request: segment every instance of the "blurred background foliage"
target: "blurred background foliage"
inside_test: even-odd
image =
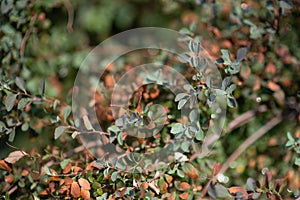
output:
[[[215,162],[224,163],[230,154],[236,150],[242,142],[275,116],[282,116],[283,122],[277,126],[256,142],[236,160],[231,165],[226,174],[229,178],[228,187],[235,185],[244,186],[249,176],[262,181],[261,170],[268,168],[276,178],[285,178],[284,193],[286,197],[300,194],[299,166],[293,164],[298,153],[286,149],[287,138],[286,133],[290,132],[293,138],[300,138],[299,92],[300,74],[300,38],[300,3],[296,0],[265,0],[261,1],[249,0],[242,1],[220,0],[93,0],[88,1],[66,0],[1,0],[0,29],[0,56],[1,60],[0,95],[0,155],[3,160],[14,148],[8,146],[7,142],[29,153],[31,160],[22,160],[12,166],[5,161],[8,166],[2,163],[0,191],[5,197],[36,198],[44,191],[43,195],[60,195],[51,184],[55,180],[47,178],[48,173],[29,180],[24,175],[27,169],[34,177],[34,170],[42,174],[41,167],[45,165],[50,167],[49,162],[59,162],[63,152],[68,152],[81,144],[66,134],[58,140],[53,139],[54,128],[64,120],[58,120],[56,116],[62,117],[67,106],[71,104],[72,87],[79,67],[89,52],[102,41],[113,35],[129,29],[147,26],[163,27],[178,30],[185,27],[190,27],[196,35],[204,36],[203,45],[209,47],[208,51],[214,59],[221,57],[220,49],[228,49],[234,56],[239,48],[244,47],[248,49],[247,59],[242,64],[240,73],[233,77],[233,81],[238,87],[234,94],[239,104],[238,109],[228,109],[227,125],[242,114],[263,105],[267,108],[244,125],[225,132],[210,156],[202,160],[194,160],[194,164],[206,177],[212,170]],[[83,168],[89,158],[82,155],[73,155],[72,166],[79,166]],[[113,183],[106,179],[100,184],[109,185],[108,194],[121,187],[112,187]],[[92,184],[94,180],[89,173],[78,176],[87,178]],[[209,178],[202,178],[197,184],[204,187]],[[181,181],[193,183],[190,178],[177,178]],[[153,195],[162,198],[162,193],[156,194],[151,188]],[[19,103],[25,98],[32,103]],[[95,189],[96,196],[104,193]],[[220,71],[226,66],[220,64]],[[8,181],[11,176],[14,181]],[[171,186],[169,192],[174,191]],[[189,194],[194,190],[187,190]],[[71,193],[65,193],[67,197]]]

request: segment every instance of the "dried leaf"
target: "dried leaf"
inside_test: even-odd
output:
[[[71,194],[74,198],[78,198],[82,195],[81,194],[80,188],[77,182],[73,182],[71,185]]]
[[[80,187],[86,190],[90,190],[91,189],[90,184],[91,183],[87,182],[89,181],[83,178],[80,178],[78,181],[80,186],[82,186]]]
[[[23,151],[18,150],[13,152],[12,152],[9,154],[7,158],[5,158],[5,161],[9,163],[13,164],[19,160],[23,157],[29,154],[27,154],[27,153]]]

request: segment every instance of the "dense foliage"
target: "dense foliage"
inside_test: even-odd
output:
[[[203,199],[207,198],[234,199],[295,199],[300,197],[300,106],[299,102],[300,62],[300,19],[300,3],[296,0],[230,1],[198,0],[126,0],[77,1],[73,0],[1,0],[0,31],[0,54],[1,58],[0,79],[0,193],[2,199],[61,199],[65,198],[98,199]],[[166,167],[146,172],[136,167],[134,174],[123,170],[124,159],[114,166],[98,160],[83,146],[78,136],[87,131],[97,131],[93,129],[94,121],[83,118],[83,129],[72,116],[72,96],[74,80],[82,62],[91,50],[103,40],[117,33],[134,28],[147,26],[164,27],[180,31],[187,51],[179,58],[161,51],[139,51],[123,56],[111,65],[101,79],[110,94],[122,74],[131,70],[136,66],[153,61],[170,66],[180,72],[191,84],[182,87],[186,92],[175,95],[157,82],[162,72],[157,69],[157,74],[145,74],[144,80],[150,80],[148,84],[135,91],[129,107],[119,119],[114,119],[108,103],[98,93],[93,103],[100,123],[109,141],[125,151],[158,152],[165,146],[179,140],[180,145],[172,147],[176,154],[170,157],[171,163],[158,163]],[[208,156],[199,159],[197,151],[203,143],[209,126],[214,116],[210,107],[219,97],[223,98],[227,107],[225,127],[220,138]],[[206,50],[222,76],[221,87],[216,89],[212,80],[205,76],[208,61],[201,58],[202,47]],[[135,127],[153,123],[154,131],[156,126],[163,125],[153,136],[145,139],[128,137],[128,131]],[[168,112],[168,120],[162,119],[158,110],[148,109],[151,104],[161,104]],[[180,109],[193,108],[184,119],[179,118]],[[142,160],[148,168],[155,164]]]

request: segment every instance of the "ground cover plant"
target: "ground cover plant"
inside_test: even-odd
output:
[[[1,0],[0,53],[1,58],[0,77],[0,189],[1,199],[300,199],[300,116],[299,91],[300,73],[299,22],[300,4],[297,0],[232,1],[196,0],[156,0],[99,1],[51,0]],[[95,120],[86,114],[79,119],[75,112],[83,109],[74,104],[78,98],[90,95],[81,91],[76,95],[75,78],[89,54],[99,43],[119,33],[139,27],[155,27],[172,29],[181,34],[176,40],[185,49],[178,55],[167,53],[162,49],[143,49],[122,55],[107,67],[101,77],[85,82],[98,82],[102,91],[92,85],[87,88],[93,95],[87,107],[96,113]],[[101,149],[85,148],[83,134],[100,135],[106,142],[114,145],[117,153],[123,151],[126,155],[110,160]],[[166,153],[162,160],[149,160],[150,154]],[[209,153],[201,157],[205,144],[209,147]],[[149,63],[154,63],[149,73],[149,66],[137,67]],[[133,85],[118,84],[125,80]],[[128,102],[127,106],[112,103]],[[132,167],[128,169],[129,163],[137,163]],[[98,123],[102,127],[101,131],[96,128]],[[137,87],[132,83],[144,83]],[[114,95],[113,99],[106,98]]]

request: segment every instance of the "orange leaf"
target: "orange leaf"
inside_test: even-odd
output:
[[[67,174],[71,171],[72,165],[73,164],[69,163],[67,165],[63,170],[63,174]]]
[[[242,197],[246,199],[248,199],[248,194],[246,190],[244,188],[235,186],[233,187],[231,187],[228,189],[231,194],[234,194],[238,193],[238,192],[243,194],[243,196]]]
[[[21,174],[22,176],[26,176],[30,173],[29,172],[28,170],[24,169]]]
[[[64,181],[65,179],[65,184],[66,186],[70,186],[73,182],[73,179],[69,177],[65,177]]]
[[[10,184],[11,183],[14,181],[14,176],[12,175],[7,175],[7,177],[6,175],[4,179],[5,181],[5,182]]]
[[[273,91],[277,91],[280,90],[280,86],[277,84],[271,81],[269,81],[268,84],[268,88]]]
[[[4,160],[0,160],[0,168],[1,168],[10,172],[12,170]]]
[[[266,72],[272,74],[273,76],[276,72],[276,66],[271,62],[269,62],[266,67]]]
[[[186,182],[182,182],[181,184],[180,182],[179,189],[182,190],[188,190],[190,188],[190,184]]]
[[[81,188],[81,197],[84,199],[90,199],[90,192],[88,190]]]
[[[191,164],[189,163],[185,163],[182,168],[183,171],[186,176],[193,178],[198,178],[198,172],[196,168]]]
[[[181,194],[178,196],[182,199],[187,199],[189,195],[187,194],[189,193],[185,192]]]
[[[82,178],[81,177],[78,181],[80,186],[82,186],[80,187],[86,190],[90,190],[91,189],[90,184],[86,179]]]
[[[81,195],[80,188],[77,182],[73,182],[71,186],[71,195],[75,198],[79,198]]]
[[[23,151],[18,150],[13,152],[12,152],[9,154],[7,158],[5,158],[5,161],[9,163],[13,164],[19,160],[23,157],[29,154],[27,154],[27,153]]]

